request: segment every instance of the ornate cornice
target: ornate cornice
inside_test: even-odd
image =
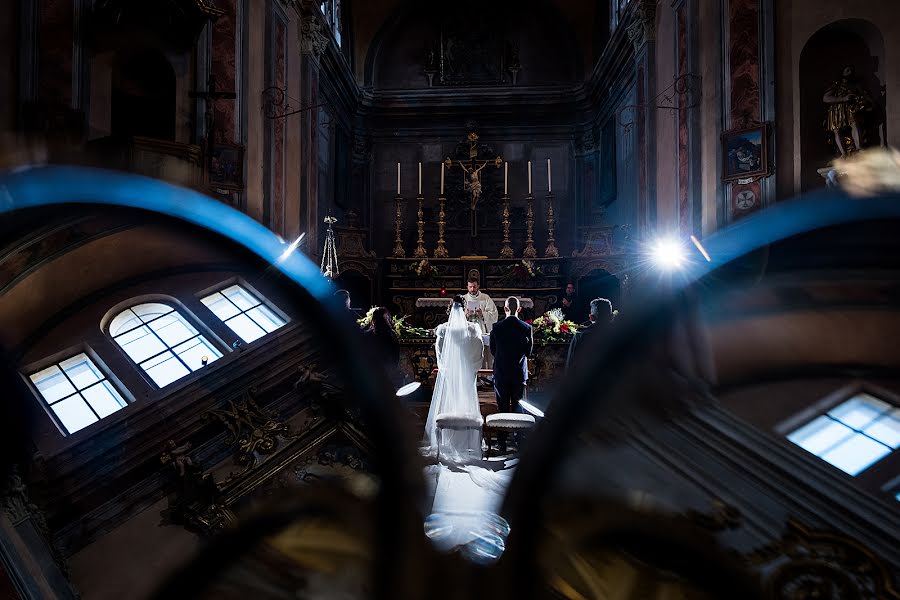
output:
[[[631,16],[630,23],[625,27],[629,38],[633,44],[637,54],[648,42],[655,41],[656,28],[655,25],[657,6],[656,5],[657,0],[637,0],[634,4],[634,8],[631,12]]]
[[[314,60],[318,61],[327,49],[331,39],[331,32],[312,3],[301,2],[298,21],[299,45],[299,53],[310,55]]]

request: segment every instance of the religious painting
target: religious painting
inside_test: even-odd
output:
[[[214,143],[212,151],[210,177],[210,185],[218,188],[240,190],[244,189],[243,174],[243,156],[244,150],[243,146],[223,143]]]
[[[440,25],[439,60],[440,83],[444,85],[482,85],[499,84],[505,82],[505,71],[506,45],[501,30],[502,20],[488,7],[483,4],[465,3],[462,10],[454,11],[446,16]]]
[[[723,146],[724,165],[723,180],[727,181],[764,176],[768,174],[767,146],[767,128],[764,123],[750,128],[730,131],[722,134]]]

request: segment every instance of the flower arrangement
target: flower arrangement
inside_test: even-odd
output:
[[[544,274],[542,270],[539,266],[535,265],[533,261],[524,259],[517,263],[509,266],[505,275],[501,278],[501,282],[506,283],[514,280],[523,281],[533,279]]]
[[[410,264],[409,270],[414,272],[418,278],[431,278],[437,274],[437,270],[427,259],[423,259],[419,262]]]
[[[533,328],[533,333],[534,341],[539,344],[554,343],[562,343],[569,342],[578,329],[578,325],[571,321],[565,320],[561,309],[557,308],[547,312],[543,315],[536,318],[530,323]]]
[[[398,337],[403,338],[425,338],[432,337],[431,333],[426,328],[413,327],[406,322],[407,316],[399,317],[393,316],[392,323],[394,330]],[[366,329],[371,325],[374,313],[379,307],[376,306],[369,309],[365,316],[357,320],[357,323],[361,329]]]
[[[409,325],[406,321],[407,317],[406,315],[402,317],[393,317],[393,327],[399,338],[424,338],[433,337],[429,330],[424,328],[416,327]]]

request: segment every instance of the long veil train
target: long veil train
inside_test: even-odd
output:
[[[454,303],[447,323],[438,327],[436,346],[438,373],[426,423],[424,441],[427,453],[432,454],[436,452],[438,441],[435,421],[438,416],[444,414],[481,418],[476,385],[476,375],[482,361],[484,346],[480,336],[480,329],[466,320],[464,310],[460,304]],[[465,462],[473,458],[480,459],[481,443],[481,429],[454,430],[446,429],[441,432],[441,459],[453,462]]]

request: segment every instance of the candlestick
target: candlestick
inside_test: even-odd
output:
[[[445,169],[445,165],[442,161],[441,165],[441,169],[440,190],[440,196],[444,196],[444,185]]]
[[[427,258],[427,254],[424,243],[424,218],[423,207],[424,197],[420,194],[417,198],[417,230],[418,234],[417,245],[414,254],[414,258]]]
[[[396,209],[395,218],[395,245],[393,253],[394,258],[405,258],[406,255],[402,243],[401,229],[402,225],[402,198],[399,192],[395,198]],[[399,172],[399,162],[398,164],[398,174]]]
[[[401,193],[401,189],[400,170],[400,162],[398,162],[397,165],[397,196],[399,197]]]
[[[503,203],[502,219],[503,231],[503,238],[502,247],[500,253],[500,258],[513,258],[514,254],[510,242],[510,221],[509,198],[507,194],[505,193],[502,199]]]
[[[554,232],[554,225],[555,221],[553,207],[553,199],[552,192],[548,192],[547,197],[548,206],[547,213],[548,239],[545,251],[545,257],[550,258],[555,258],[559,257],[559,251],[555,245]]]
[[[551,175],[551,162],[549,157],[547,160],[548,188],[548,193],[552,192]]]
[[[422,194],[422,164],[420,161],[418,164],[418,193],[420,197]]]
[[[504,163],[504,194],[507,195],[508,193],[508,162]]]
[[[533,233],[535,221],[533,207],[533,197],[530,192],[526,198],[527,202],[526,222],[527,232],[526,246],[523,252],[523,257],[527,259],[532,259],[537,257],[537,252],[534,246]]]
[[[532,192],[532,178],[531,161],[528,161],[528,195],[531,196]]]
[[[434,253],[434,258],[448,258],[449,254],[445,246],[444,234],[445,230],[445,198],[442,193],[439,197],[438,231],[438,238],[436,247]],[[442,165],[442,176],[443,174],[443,163]]]

